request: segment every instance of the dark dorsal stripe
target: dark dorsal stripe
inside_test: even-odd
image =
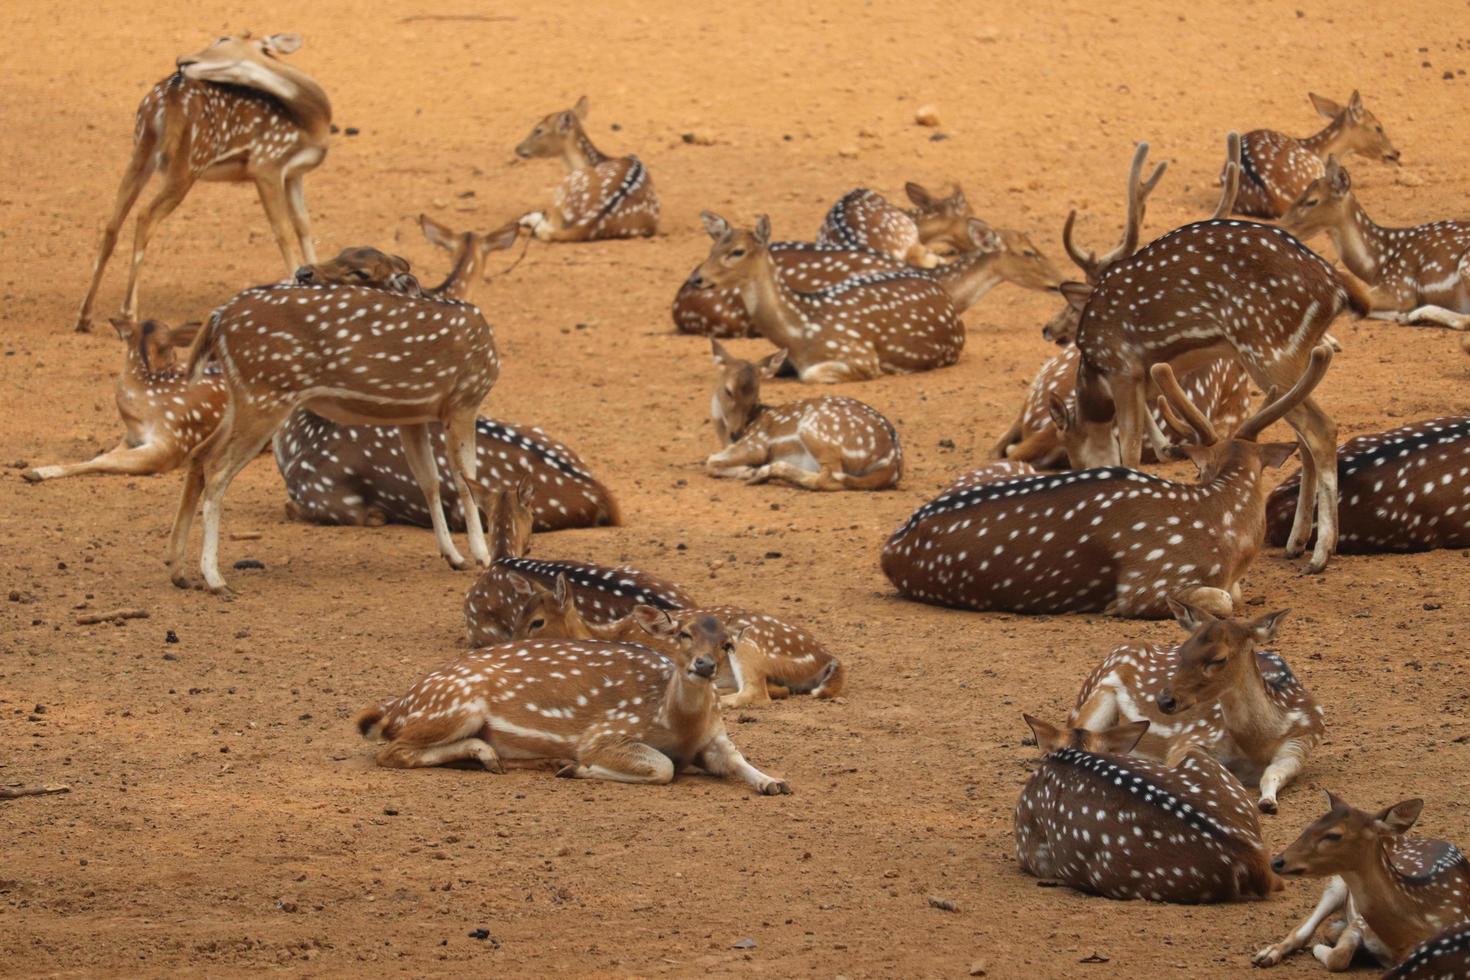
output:
[[[570,561],[540,560],[524,558],[503,558],[496,562],[510,569],[533,576],[547,584],[554,583],[558,575],[564,575],[573,587],[598,591],[625,598],[663,610],[676,610],[682,608],[673,601],[630,580],[630,570]]]

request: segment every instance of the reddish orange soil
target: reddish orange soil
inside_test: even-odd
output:
[[[1176,636],[1174,624],[967,614],[898,601],[876,567],[879,546],[894,526],[941,484],[984,458],[1049,349],[1038,333],[1057,300],[1003,286],[968,315],[970,342],[958,367],[843,388],[888,413],[903,434],[910,470],[898,492],[821,495],[707,480],[709,359],[704,341],[670,335],[669,299],[708,246],[696,213],[706,206],[742,223],[768,211],[778,236],[811,237],[829,203],[849,187],[962,180],[979,215],[1032,233],[1059,262],[1062,218],[1079,207],[1081,238],[1102,248],[1116,237],[1131,140],[1148,139],[1171,168],[1149,208],[1149,236],[1210,210],[1226,128],[1268,125],[1304,135],[1317,125],[1306,91],[1343,98],[1357,85],[1403,152],[1403,168],[1355,162],[1358,196],[1380,221],[1406,223],[1461,214],[1470,184],[1470,145],[1461,137],[1470,53],[1451,37],[1465,4],[1292,3],[772,4],[254,3],[9,5],[0,46],[7,77],[0,221],[0,463],[82,459],[118,437],[110,383],[122,353],[109,331],[71,333],[99,230],[127,156],[134,106],[173,61],[224,29],[299,30],[308,43],[293,59],[331,92],[342,134],[306,186],[321,250],[369,242],[443,268],[413,224],[419,211],[484,229],[543,202],[560,171],[552,161],[515,162],[510,149],[539,115],[591,95],[590,133],[606,150],[639,152],[662,194],[666,231],[657,240],[533,248],[518,269],[480,290],[506,364],[485,412],[543,426],[579,451],[620,497],[627,526],[539,536],[536,554],[639,564],[699,593],[807,623],[850,661],[850,691],[839,704],[797,699],[729,719],[734,738],[756,765],[789,777],[795,796],[755,799],[740,785],[687,777],[660,789],[461,770],[380,771],[349,722],[355,710],[457,653],[466,575],[446,571],[426,530],[317,528],[284,522],[281,482],[268,458],[251,465],[228,496],[223,559],[263,560],[266,571],[233,572],[236,603],[173,589],[160,562],[181,478],[83,478],[30,487],[12,465],[0,471],[0,571],[18,601],[0,602],[0,784],[66,782],[71,794],[0,802],[0,971],[10,974],[237,974],[277,965],[322,974],[474,972],[485,975],[734,973],[959,976],[1134,977],[1176,967],[1195,977],[1236,976],[1314,902],[1315,886],[1299,881],[1267,903],[1196,909],[1117,903],[1035,885],[1012,860],[1011,807],[1029,768],[1021,710],[1061,719],[1086,670],[1118,641]],[[1279,647],[1326,707],[1330,734],[1265,830],[1277,847],[1320,811],[1323,786],[1368,806],[1423,795],[1422,830],[1470,845],[1470,688],[1466,668],[1467,554],[1341,558],[1320,578],[1266,553],[1244,582],[1247,596],[1294,609]],[[1469,408],[1466,360],[1453,333],[1341,321],[1334,329],[1345,345],[1320,393],[1345,437]],[[263,216],[249,189],[205,185],[161,228],[143,276],[142,312],[178,322],[282,271]],[[75,625],[78,609],[147,608],[125,627]],[[124,273],[118,261],[101,296],[101,314],[117,308]],[[946,140],[912,122],[921,103],[937,106]],[[1317,963],[1300,956],[1276,972],[1317,976]],[[778,401],[812,394],[784,381],[767,392]]]

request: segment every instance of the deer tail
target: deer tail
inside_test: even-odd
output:
[[[357,717],[355,723],[360,735],[369,740],[375,740],[392,737],[392,729],[397,729],[396,720],[388,717],[396,702],[397,698],[387,698],[363,709]]]
[[[220,331],[220,314],[216,310],[210,317],[205,327],[201,330],[190,348],[185,372],[191,384],[196,384],[202,380],[206,366],[213,356]]]

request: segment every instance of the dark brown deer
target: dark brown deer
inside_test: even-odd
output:
[[[1454,980],[1470,976],[1470,920],[1448,928],[1421,943],[1396,967],[1384,975],[1383,980]]]
[[[220,38],[197,54],[178,58],[178,71],[154,86],[137,109],[133,150],[103,234],[88,290],[80,307],[76,330],[90,330],[92,306],[124,221],[152,176],[160,173],[163,185],[138,218],[122,318],[137,320],[138,278],[148,244],[158,224],[172,213],[197,181],[253,182],[289,273],[299,265],[293,254],[293,239],[305,263],[316,262],[302,184],[304,175],[322,162],[327,150],[332,112],[326,93],[312,78],[278,60],[300,48],[300,35],[276,34],[257,38],[245,33]]]
[[[1385,432],[1356,437],[1339,448],[1336,462],[1339,502],[1338,551],[1351,554],[1416,551],[1470,547],[1470,501],[1465,493],[1470,472],[1470,416],[1432,418]],[[1267,541],[1275,546],[1285,543],[1291,530],[1301,476],[1299,470],[1288,477],[1267,498]]]
[[[1125,644],[1113,650],[1083,683],[1068,723],[1072,727],[1102,732],[1124,722],[1149,721],[1149,728],[1135,752],[1171,765],[1198,746],[1227,766],[1246,786],[1259,786],[1259,809],[1276,813],[1278,792],[1297,776],[1324,733],[1321,709],[1279,654],[1258,649],[1275,638],[1285,610],[1248,620],[1220,619],[1201,609],[1170,600],[1169,608],[1190,637],[1181,644]]]
[[[529,134],[514,150],[522,159],[561,157],[569,172],[554,192],[553,206],[548,210],[527,213],[519,220],[538,240],[568,242],[651,236],[656,235],[660,211],[650,174],[637,156],[611,158],[600,152],[583,130],[582,122],[588,115],[588,97],[582,96],[573,108],[548,115],[534,126]]]
[[[1323,176],[1325,162],[1330,155],[1342,156],[1349,152],[1394,163],[1399,161],[1399,151],[1393,147],[1377,118],[1364,107],[1359,93],[1354,91],[1345,107],[1311,92],[1308,97],[1319,113],[1331,120],[1326,127],[1310,137],[1294,138],[1272,130],[1257,129],[1246,133],[1241,145],[1239,190],[1234,200],[1236,213],[1265,218],[1277,218],[1285,213],[1313,181]]]
[[[1223,765],[1202,751],[1194,750],[1173,767],[1127,755],[1149,724],[1145,721],[1101,732],[1061,729],[1025,715],[1043,756],[1022,792],[1014,816],[1016,853],[1023,872],[1105,897],[1195,904],[1263,898],[1282,887],[1270,869],[1256,811],[1242,786]]]
[[[1219,615],[1230,615],[1239,597],[1239,581],[1258,553],[1264,534],[1263,470],[1288,459],[1296,444],[1258,444],[1259,433],[1305,400],[1327,370],[1332,350],[1324,344],[1315,351],[1303,374],[1284,396],[1274,395],[1228,439],[1221,439],[1182,393],[1167,364],[1156,365],[1155,380],[1191,428],[1195,443],[1181,447],[1202,470],[1199,484],[1175,483],[1134,470],[1113,467],[1003,480],[943,494],[917,510],[888,540],[881,555],[882,569],[901,594],[922,601],[965,608],[1040,613],[1099,611],[1109,615],[1158,618],[1169,614],[1168,600],[1185,601]],[[1184,426],[1169,413],[1170,424]]]
[[[930,268],[943,264],[943,259],[931,250],[930,246],[962,247],[969,237],[967,225],[973,214],[963,192],[957,185],[948,196],[938,197],[915,182],[905,184],[905,192],[915,207],[908,209],[899,208],[876,192],[863,188],[848,192],[834,204],[825,217],[816,239],[818,246],[878,251],[911,265]]]
[[[1276,873],[1290,877],[1308,876],[1330,878],[1318,904],[1309,917],[1282,940],[1257,952],[1252,962],[1267,968],[1310,943],[1320,926],[1341,909],[1345,917],[1328,929],[1325,942],[1312,946],[1313,955],[1331,971],[1346,970],[1361,947],[1385,966],[1394,966],[1409,956],[1415,947],[1454,924],[1470,920],[1470,863],[1452,843],[1431,838],[1406,836],[1419,817],[1424,801],[1411,798],[1372,814],[1354,808],[1328,792],[1329,809],[1271,862]]]

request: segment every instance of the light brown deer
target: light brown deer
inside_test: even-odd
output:
[[[1367,285],[1368,317],[1407,324],[1429,323],[1460,330],[1470,329],[1470,222],[1446,220],[1405,228],[1385,228],[1372,221],[1353,195],[1350,176],[1334,156],[1328,157],[1323,175],[1312,181],[1281,218],[1282,226],[1305,241],[1325,231],[1347,269]]]
[[[162,187],[138,217],[122,317],[137,319],[139,273],[149,241],[157,226],[179,205],[196,181],[253,181],[289,274],[298,264],[293,255],[293,238],[305,263],[315,263],[302,177],[321,163],[327,151],[332,109],[324,90],[312,78],[278,60],[301,47],[300,35],[276,34],[257,38],[245,33],[220,38],[197,54],[178,58],[178,71],[153,87],[137,110],[133,150],[103,234],[88,289],[79,311],[76,330],[90,330],[92,306],[122,225],[152,175],[161,174]]]
[[[706,459],[706,469],[710,476],[740,479],[753,484],[777,479],[810,490],[879,490],[897,486],[903,472],[903,455],[895,428],[881,413],[861,401],[841,396],[823,396],[775,406],[760,403],[760,379],[774,377],[787,356],[783,350],[754,363],[731,356],[717,340],[711,340],[714,361],[720,372],[712,399],[712,424],[723,448]]]
[[[142,475],[165,473],[179,466],[216,427],[224,410],[226,396],[223,381],[217,370],[208,371],[194,384],[175,363],[174,350],[192,344],[201,325],[193,322],[172,329],[155,319],[140,323],[115,317],[111,322],[127,346],[124,366],[116,380],[116,403],[126,431],[118,446],[85,462],[37,467],[25,470],[21,476],[32,482],[91,473]]]
[[[1210,903],[1267,897],[1282,886],[1270,869],[1257,814],[1242,786],[1222,764],[1196,749],[1173,767],[1127,755],[1149,724],[1145,721],[1100,732],[1061,729],[1026,715],[1042,757],[1015,806],[1015,849],[1022,870],[1042,879],[1057,880],[1077,889],[1113,898],[1186,903]]]
[[[403,695],[371,705],[359,714],[356,726],[366,738],[388,740],[377,756],[378,765],[404,769],[475,759],[491,772],[503,772],[505,763],[558,762],[558,776],[666,785],[680,772],[701,771],[715,777],[736,776],[762,795],[790,794],[789,784],[752,767],[731,742],[721,719],[714,684],[719,661],[733,649],[735,640],[714,617],[701,617],[688,625],[677,625],[649,607],[640,607],[640,618],[654,631],[672,630],[672,656],[639,645],[590,641],[534,640],[475,650],[424,676]]]
[[[407,458],[427,502],[440,552],[455,569],[467,564],[452,542],[443,510],[427,423],[439,422],[445,429],[458,498],[477,502],[472,488],[476,473],[475,424],[477,410],[498,377],[499,361],[491,328],[476,307],[462,302],[356,286],[305,286],[290,282],[244,290],[215,311],[191,353],[188,376],[197,382],[209,362],[220,364],[229,399],[221,425],[191,458],[167,556],[175,585],[189,586],[181,565],[196,507],[203,495],[204,538],[200,564],[206,586],[216,594],[229,595],[217,565],[221,501],[231,481],[263,447],[297,407],[303,407],[340,424],[383,424],[399,426]],[[477,506],[464,507],[471,555],[481,565],[491,562]]]
[[[1002,460],[988,463],[962,474],[940,490],[939,496],[949,495],[982,486],[1012,479],[1037,475],[1038,471],[1031,463],[1021,461]]]
[[[1186,601],[1220,615],[1230,615],[1239,599],[1239,581],[1260,549],[1264,531],[1263,469],[1280,464],[1296,449],[1295,444],[1258,444],[1259,433],[1305,400],[1327,370],[1332,350],[1325,344],[1315,350],[1304,374],[1284,396],[1271,393],[1262,409],[1242,424],[1231,439],[1221,439],[1182,393],[1167,364],[1156,365],[1154,378],[1188,424],[1196,443],[1181,447],[1202,470],[1199,484],[1176,483],[1130,469],[1104,468],[1003,480],[942,494],[916,511],[886,542],[881,557],[883,572],[903,595],[925,602],[973,609],[1044,613],[1100,611],[1108,615],[1154,618],[1169,615],[1168,599]],[[1185,426],[1169,412],[1170,424]]]
[[[818,246],[858,250],[871,249],[912,265],[928,268],[939,266],[945,261],[929,246],[961,247],[969,236],[967,225],[973,214],[963,192],[957,185],[947,196],[938,197],[915,182],[905,184],[905,192],[915,207],[911,209],[899,208],[877,193],[863,187],[850,191],[837,201],[827,213],[816,238]]]
[[[588,115],[588,99],[584,94],[572,109],[550,114],[535,125],[528,136],[514,150],[521,159],[561,157],[569,172],[554,192],[553,207],[545,211],[534,211],[522,216],[519,222],[539,240],[565,242],[652,236],[657,233],[660,208],[648,170],[636,156],[610,158],[597,149],[583,129],[582,122]]]
[[[712,616],[739,635],[735,647],[721,667],[716,686],[735,692],[721,696],[722,707],[733,708],[769,703],[772,698],[784,698],[794,694],[809,694],[822,700],[837,697],[845,688],[846,667],[807,631],[771,617],[728,606],[664,611],[675,623],[686,624],[701,616]],[[565,575],[559,575],[553,589],[516,575],[512,581],[524,600],[511,629],[512,640],[557,637],[643,643],[662,649],[657,633],[653,638],[633,614],[605,624],[588,623],[577,609],[575,595]]]
[[[1470,920],[1470,863],[1452,843],[1431,838],[1406,836],[1419,817],[1424,801],[1411,798],[1371,814],[1354,808],[1328,792],[1329,809],[1273,860],[1272,867],[1280,875],[1330,878],[1318,904],[1309,917],[1282,940],[1259,951],[1252,960],[1256,966],[1269,967],[1311,942],[1319,927],[1340,910],[1345,916],[1330,926],[1323,942],[1312,947],[1313,955],[1331,971],[1347,970],[1359,948],[1368,950],[1382,965],[1392,966],[1404,960],[1421,943],[1454,924]]]
[[[1397,164],[1400,157],[1377,118],[1365,108],[1358,92],[1354,90],[1346,106],[1312,93],[1308,97],[1319,113],[1331,120],[1326,127],[1312,136],[1299,139],[1271,130],[1252,130],[1243,137],[1240,156],[1240,187],[1233,204],[1236,213],[1258,217],[1277,218],[1284,214],[1312,182],[1323,176],[1325,162],[1330,155],[1342,156],[1351,152]]]
[[[1221,619],[1199,608],[1169,600],[1169,609],[1190,637],[1179,645],[1125,644],[1113,650],[1084,682],[1068,722],[1071,727],[1103,732],[1122,722],[1149,721],[1149,729],[1134,751],[1172,766],[1193,748],[1201,748],[1227,766],[1246,786],[1259,785],[1259,809],[1276,813],[1278,792],[1295,778],[1324,733],[1321,709],[1279,654],[1258,649],[1275,638],[1285,610],[1247,620]]]
[[[706,212],[701,216],[714,244],[710,254],[691,279],[699,289],[739,287],[746,310],[761,335],[786,351],[801,380],[807,383],[837,383],[933,369],[955,363],[963,347],[966,331],[945,291],[927,277],[910,272],[889,272],[851,278],[821,291],[797,292],[782,282],[770,254],[770,220],[762,215],[753,230],[733,230],[724,219]]]
[[[1470,920],[1448,928],[1421,943],[1396,967],[1384,975],[1383,980],[1454,980],[1470,976]]]
[[[494,561],[478,578],[466,595],[463,611],[469,645],[478,646],[501,642],[511,637],[517,613],[526,597],[515,585],[516,576],[551,588],[562,574],[568,579],[583,615],[594,624],[608,623],[627,615],[639,604],[665,610],[693,608],[698,605],[682,586],[627,566],[611,567],[576,561],[526,559],[530,549],[533,523],[532,501],[535,489],[529,480],[522,479],[514,489],[497,494],[492,507],[487,507]]]

